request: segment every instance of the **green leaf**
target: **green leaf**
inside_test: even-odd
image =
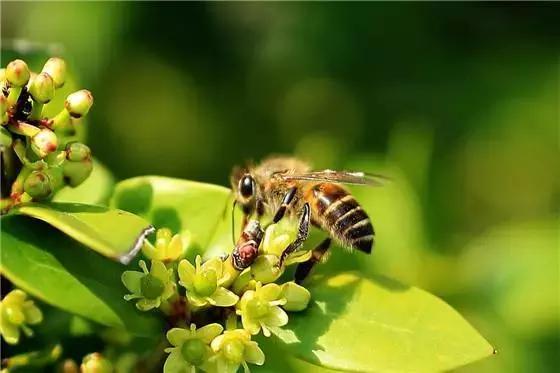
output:
[[[208,249],[210,242],[215,242],[214,238],[217,234],[220,238],[219,242],[223,245],[231,245],[231,211],[230,190],[221,186],[165,177],[150,176],[128,179],[117,184],[114,195],[111,201],[112,206],[140,215],[151,221],[156,228],[166,227],[186,238],[190,234],[192,245],[186,257],[192,258]],[[223,228],[227,223],[228,229]]]
[[[312,304],[305,312],[290,314],[290,321],[285,329],[276,328],[274,332],[294,355],[310,362],[333,369],[356,371],[413,371],[417,372],[450,370],[493,354],[494,349],[477,331],[446,303],[434,296],[418,288],[408,287],[382,277],[366,279],[351,271],[331,277],[324,277],[311,282]]]
[[[143,219],[127,212],[99,206],[71,203],[28,203],[19,205],[10,210],[10,215],[26,215],[46,222],[88,247],[97,252],[126,264],[135,256],[141,245],[145,236],[153,231],[153,227]]]
[[[24,216],[11,215],[2,218],[2,231],[1,272],[18,287],[49,304],[105,325],[125,328],[133,335],[152,336],[162,331],[159,322],[154,316],[142,313],[131,304],[124,301],[123,296],[126,290],[121,286],[120,277],[125,268],[118,263],[110,261],[87,248],[58,230],[43,222]]]
[[[82,184],[75,188],[67,186],[57,192],[53,200],[55,202],[68,202],[106,205],[109,200],[112,193],[115,182],[114,178],[108,169],[98,161],[94,159],[93,162],[94,164],[92,173]]]

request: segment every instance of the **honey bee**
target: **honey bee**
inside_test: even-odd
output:
[[[315,250],[310,263],[296,270],[296,281],[304,278],[313,266],[329,248],[332,238],[345,248],[358,250],[370,254],[374,244],[374,229],[368,215],[352,195],[340,184],[382,185],[385,179],[378,175],[370,175],[360,172],[332,171],[334,170],[312,171],[308,164],[298,159],[289,157],[271,157],[255,166],[234,169],[231,176],[231,182],[235,197],[235,203],[239,204],[244,214],[244,227],[251,215],[258,220],[265,218],[271,219],[271,223],[277,223],[286,215],[299,220],[297,237],[283,252],[280,259],[280,265],[289,254],[301,248],[308,235],[309,223],[327,232],[329,236]]]

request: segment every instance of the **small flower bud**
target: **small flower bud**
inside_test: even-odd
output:
[[[203,297],[206,297],[211,295],[216,291],[217,287],[217,275],[215,271],[205,271],[199,273],[195,275],[194,282],[194,288],[197,294]]]
[[[147,274],[146,276],[142,277],[141,282],[141,292],[144,297],[148,299],[155,299],[162,295],[165,289],[165,285],[163,281],[151,274]]]
[[[294,282],[287,282],[281,286],[282,290],[281,296],[286,299],[287,303],[282,306],[285,310],[290,311],[301,311],[307,308],[311,297],[309,290],[304,287],[299,285]]]
[[[208,347],[202,340],[195,338],[185,341],[181,347],[181,353],[183,357],[186,361],[192,365],[197,366],[201,365],[204,361],[207,354],[207,349]]]
[[[105,358],[99,353],[92,353],[87,355],[83,358],[82,363],[80,368],[82,373],[109,373],[113,372],[113,368],[111,362]]]
[[[63,187],[64,185],[64,181],[63,168],[60,166],[52,166],[50,167],[44,171],[49,177],[53,187],[53,190],[56,191]]]
[[[54,82],[51,76],[47,73],[44,72],[37,75],[32,81],[29,87],[29,91],[34,101],[41,104],[45,104],[49,102],[54,96],[55,92]]]
[[[43,171],[34,171],[25,179],[24,186],[24,191],[31,196],[34,200],[41,200],[49,198],[54,192],[54,187],[49,176]]]
[[[41,158],[45,157],[50,153],[54,152],[57,148],[58,144],[58,140],[56,134],[52,131],[46,128],[43,128],[36,134],[31,138],[31,147],[34,152]]]
[[[93,103],[93,97],[91,93],[87,90],[83,89],[73,93],[68,96],[65,102],[65,107],[73,118],[78,118],[88,115],[87,114]]]
[[[265,284],[273,282],[277,279],[282,275],[283,271],[278,265],[280,259],[275,255],[267,254],[267,255],[259,255],[250,268],[253,278],[257,281],[261,282]]]
[[[86,160],[79,162],[75,162],[67,161],[63,163],[63,170],[64,178],[68,185],[75,187],[79,185],[88,178],[91,173],[93,169],[93,164],[91,160]]]
[[[30,78],[30,72],[28,66],[23,60],[17,59],[12,61],[7,65],[6,72],[6,78],[12,87],[22,87],[26,85]]]
[[[59,88],[63,86],[65,82],[66,74],[66,64],[64,60],[57,57],[53,57],[48,60],[43,67],[42,72],[48,73],[52,78],[55,84],[55,88]]]
[[[91,155],[91,151],[89,147],[83,143],[77,142],[69,142],[66,146],[65,150],[67,155],[67,159],[73,162],[79,162],[88,159],[90,159]]]

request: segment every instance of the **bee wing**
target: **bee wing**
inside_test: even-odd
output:
[[[349,184],[375,186],[381,186],[385,184],[389,181],[389,178],[380,175],[361,172],[337,171],[331,170],[325,170],[321,171],[314,171],[298,174],[285,174],[281,176],[284,180],[298,180],[317,181]]]

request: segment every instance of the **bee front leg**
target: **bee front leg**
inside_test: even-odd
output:
[[[306,279],[313,268],[316,264],[322,261],[329,248],[331,244],[331,238],[326,238],[314,249],[313,249],[311,258],[307,261],[299,264],[296,269],[294,277],[296,283],[300,284]]]
[[[297,189],[296,187],[291,187],[285,195],[282,201],[281,205],[276,212],[273,218],[273,224],[277,223],[283,218],[288,207],[291,203],[296,193]]]
[[[287,246],[282,253],[279,262],[278,266],[281,267],[288,256],[289,255],[300,248],[308,237],[310,220],[310,207],[308,203],[305,203],[301,217],[299,222],[298,233],[294,241]]]

